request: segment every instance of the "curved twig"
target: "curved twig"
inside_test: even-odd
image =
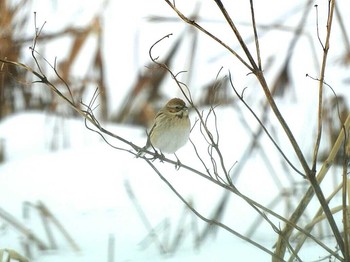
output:
[[[243,93],[246,88],[243,90],[241,96],[238,92],[234,86],[232,82],[231,74],[229,70],[229,80],[232,88],[236,95],[239,99],[245,106],[258,122],[261,127],[274,145],[278,151],[282,156],[288,164],[294,171],[300,175],[305,179],[306,177],[304,174],[295,167],[284,153],[283,151],[274,139],[270,133],[267,129],[264,124],[255,113],[251,107],[247,104],[243,97]]]

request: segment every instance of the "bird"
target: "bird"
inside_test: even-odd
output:
[[[140,151],[141,154],[150,147],[160,150],[162,156],[164,157],[163,153],[173,154],[177,157],[175,153],[177,150],[185,145],[189,139],[191,127],[189,116],[188,108],[183,100],[179,98],[172,98],[166,103],[164,107],[159,110],[155,117],[151,128],[148,134],[147,143]]]

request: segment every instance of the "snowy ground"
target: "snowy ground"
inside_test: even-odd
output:
[[[59,249],[48,253],[42,252],[31,246],[35,261],[107,261],[108,253],[108,240],[115,240],[110,243],[116,261],[206,261],[235,259],[253,261],[269,261],[270,257],[265,253],[222,230],[215,236],[210,236],[198,250],[194,248],[193,239],[196,233],[192,221],[196,221],[199,233],[205,225],[188,212],[184,221],[180,222],[184,207],[176,197],[143,160],[137,159],[127,153],[112,149],[99,139],[97,135],[85,129],[82,120],[71,120],[34,112],[15,115],[0,123],[0,132],[5,142],[7,161],[0,166],[1,207],[21,221],[32,231],[48,243],[41,221],[33,209],[29,217],[23,218],[23,204],[26,200],[34,204],[41,200],[70,233],[81,249],[79,253],[74,252],[67,242],[57,230],[53,230]],[[204,180],[182,169],[177,171],[170,165],[155,162],[156,164],[173,186],[187,199],[192,199],[196,208],[206,216],[210,215],[223,192]],[[273,198],[277,192],[274,183],[265,176],[263,163],[257,157],[252,159],[252,165],[246,169],[245,176],[240,178],[236,184],[242,191],[263,203]],[[165,248],[170,246],[175,237],[179,224],[183,223],[185,237],[174,255],[162,255],[157,245],[148,238],[148,232],[126,190],[126,183],[132,189],[136,198],[153,227],[157,227],[167,221],[170,227],[159,231],[159,238]],[[254,211],[236,198],[232,198],[229,202],[223,221],[241,233],[245,233],[255,217]],[[22,251],[20,243],[24,238],[15,230],[3,223],[0,240],[1,246]],[[122,126],[109,126],[110,130],[143,145],[145,137],[142,129]],[[259,230],[254,239],[271,249],[277,235],[265,228]],[[177,153],[184,163],[190,163],[195,166],[196,158],[189,143]],[[69,149],[63,149],[52,152],[47,149],[53,140],[62,141],[69,145]],[[45,134],[40,131],[51,127],[57,122],[62,128],[58,128],[54,138],[50,132]],[[237,152],[241,152],[240,147],[244,147],[244,139],[239,139],[243,142],[236,144]],[[218,116],[227,114],[226,110],[219,111]],[[194,138],[199,136],[194,132],[190,135]],[[58,142],[58,147],[62,147],[63,142]],[[223,152],[227,146],[222,146]],[[225,137],[224,131],[221,138]]]
[[[162,239],[169,237],[170,244],[174,237],[179,218],[184,208],[173,194],[143,161],[125,153],[114,150],[99,140],[97,136],[85,129],[82,121],[64,120],[38,113],[26,113],[7,118],[0,126],[0,131],[5,142],[7,161],[0,166],[1,207],[21,221],[45,240],[43,227],[35,211],[31,211],[28,219],[22,218],[22,206],[25,201],[35,203],[40,200],[49,208],[70,233],[82,250],[78,255],[72,251],[67,243],[58,232],[53,233],[59,245],[59,251],[46,254],[38,251],[32,246],[37,261],[100,261],[107,261],[108,238],[115,238],[114,250],[116,261],[162,261],[164,257],[153,243],[143,250],[140,243],[147,236],[147,232],[126,191],[125,182],[129,184],[154,227],[167,218],[172,227],[159,233]],[[220,230],[216,238],[210,237],[199,250],[193,250],[193,233],[190,228],[191,215],[187,215],[186,237],[180,247],[180,251],[173,257],[167,257],[168,261],[203,261],[203,257],[210,261],[215,258],[223,261],[229,256],[240,258],[247,257],[251,258],[266,256],[264,253]],[[169,166],[163,170],[167,177],[176,177],[173,182],[186,196],[194,198],[195,205],[210,210],[210,205],[219,193],[208,184],[193,177],[186,178],[186,172],[182,170],[177,171]],[[63,134],[59,131],[68,141],[71,149],[48,152],[47,147],[51,139],[40,131],[56,121],[64,124]],[[12,227],[3,227],[0,246],[21,250],[19,234]],[[142,141],[143,130],[117,126],[112,128],[116,133]],[[179,154],[179,158],[187,158],[186,151],[191,152],[189,143]],[[14,128],[25,131],[19,136],[13,136]],[[199,231],[204,225],[197,220]],[[245,218],[238,218],[237,223],[243,223]],[[167,164],[157,163],[160,167]],[[58,140],[59,134],[53,140]]]

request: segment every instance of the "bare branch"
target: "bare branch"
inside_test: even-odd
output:
[[[252,21],[252,25],[254,33],[254,37],[256,49],[257,56],[258,62],[258,67],[262,72],[261,58],[260,54],[259,37],[258,37],[256,24],[255,17],[255,13],[253,4],[253,0],[250,0],[251,14]]]

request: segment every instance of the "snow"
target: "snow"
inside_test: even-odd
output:
[[[144,161],[124,152],[110,148],[95,134],[85,129],[82,120],[69,119],[36,112],[28,112],[9,117],[0,124],[0,132],[5,143],[7,161],[0,166],[1,208],[12,214],[44,239],[46,238],[40,219],[33,209],[28,218],[23,217],[23,203],[42,201],[64,226],[81,248],[81,252],[75,253],[57,230],[53,230],[59,246],[58,251],[42,252],[31,246],[36,261],[107,261],[108,238],[114,238],[115,261],[198,261],[218,259],[223,262],[229,257],[246,258],[252,261],[270,261],[269,255],[222,230],[214,236],[210,236],[199,249],[193,249],[196,232],[191,224],[194,219],[198,227],[197,235],[206,225],[187,210],[184,221],[180,220],[185,207]],[[196,209],[205,216],[209,217],[223,193],[221,189],[183,169],[177,171],[173,166],[155,161],[154,163],[169,181],[187,200],[192,199]],[[276,194],[278,189],[268,176],[263,163],[257,156],[252,156],[255,166],[249,165],[243,171],[244,177],[240,176],[236,185],[241,191],[265,204]],[[179,222],[185,229],[184,238],[174,256],[162,255],[156,245],[149,243],[148,233],[127,190],[129,186],[153,227],[169,224],[169,228],[165,227],[159,231],[159,238],[164,240],[163,244],[169,247],[176,234]],[[231,197],[222,221],[241,233],[246,231],[255,217],[255,212],[241,200],[235,197]],[[49,152],[46,147],[50,143],[51,133],[41,133],[40,128],[47,129],[48,123],[59,122],[64,129],[56,129],[58,133],[62,132],[69,144],[69,148]],[[143,144],[145,139],[142,128],[115,125],[108,128],[115,133]],[[20,251],[19,239],[23,239],[14,229],[6,228],[0,244]],[[185,147],[179,150],[178,155],[182,163],[200,167],[189,142]],[[274,243],[276,235],[264,227],[254,238],[270,249]],[[241,139],[241,143],[235,140],[237,151],[232,152],[230,161],[237,160],[240,152],[246,141]],[[232,145],[226,144],[222,152],[232,151]],[[231,112],[218,110],[218,115],[223,117]],[[25,132],[16,133],[12,132],[14,127]],[[224,140],[228,132],[223,131],[220,136]],[[199,136],[194,132],[190,135],[196,140]],[[148,239],[146,247],[141,244],[144,239]]]
[[[184,208],[175,196],[142,160],[117,150],[113,150],[84,127],[82,121],[68,119],[33,112],[20,114],[10,117],[1,123],[0,132],[6,142],[8,160],[0,166],[1,207],[21,220],[35,232],[41,232],[45,238],[39,219],[32,210],[28,219],[22,218],[22,202],[36,203],[41,200],[66,228],[78,244],[82,251],[78,254],[72,251],[58,232],[53,235],[59,239],[60,251],[45,253],[36,250],[35,261],[59,261],[72,259],[76,261],[96,261],[107,259],[107,243],[110,236],[115,237],[115,254],[118,261],[160,261],[164,258],[153,245],[144,250],[140,249],[140,242],[148,234],[126,191],[126,183],[130,186],[141,206],[154,226],[167,219],[171,226],[168,232],[164,231],[162,238],[174,236],[179,217]],[[163,163],[155,163],[172,183],[173,187],[180,188],[186,198],[192,197],[198,210],[208,210],[208,206],[214,205],[221,193],[216,188],[181,169],[177,171]],[[197,251],[192,250],[191,244],[194,232],[188,231],[183,245],[179,245],[181,251],[173,258],[169,257],[168,260],[194,261],[203,259],[203,257],[227,257],[226,250],[233,245],[243,246],[237,249],[235,256],[242,257],[250,249],[243,241],[233,239],[229,234],[220,232],[216,239],[209,238],[204,246]],[[47,145],[47,136],[37,130],[52,121],[63,121],[65,127],[69,126],[69,134],[70,148],[51,152],[44,152]],[[6,237],[1,240],[2,245],[9,246],[14,249],[20,249],[18,242],[19,235],[12,229],[7,229]],[[114,126],[114,132],[142,139],[142,130],[134,127]],[[15,141],[11,140],[14,134],[9,131],[15,126],[22,131],[25,126],[26,132]],[[188,143],[185,148],[180,150],[179,157],[186,159],[185,154],[190,146]],[[261,252],[251,247],[251,251],[261,256]],[[192,220],[191,216],[188,211],[186,221]],[[204,225],[196,219],[200,229]],[[7,242],[9,234],[13,241]]]

